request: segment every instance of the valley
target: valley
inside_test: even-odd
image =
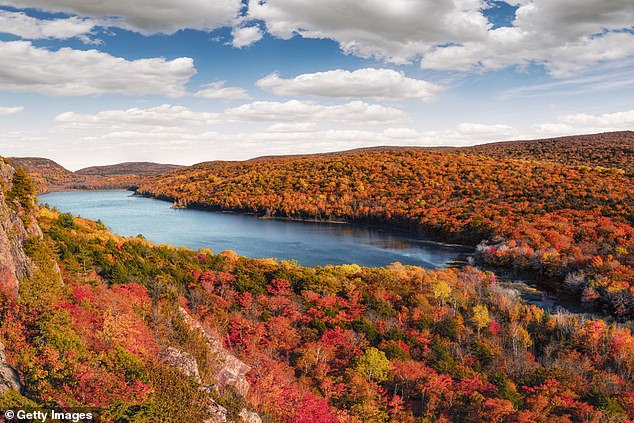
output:
[[[58,404],[97,407],[107,421],[153,421],[171,413],[190,421],[216,420],[293,422],[382,421],[412,422],[441,417],[451,421],[562,421],[624,421],[633,417],[634,337],[631,332],[633,239],[631,174],[621,168],[577,164],[587,153],[577,151],[572,164],[566,164],[565,148],[556,149],[557,162],[500,157],[500,146],[492,154],[399,148],[294,157],[262,158],[244,162],[209,162],[156,174],[135,176],[136,197],[129,191],[52,192],[41,196],[39,208],[35,203],[35,187],[26,174],[3,163],[2,219],[15,227],[0,242],[4,274],[11,282],[3,285],[0,313],[0,339],[5,351],[0,364],[16,377],[0,389],[0,406]],[[471,245],[473,265],[448,266],[461,252],[421,238]],[[58,175],[33,175],[54,187],[66,177],[56,166],[40,167]],[[86,171],[97,178],[141,173],[126,166],[123,171]],[[546,295],[530,287],[536,279],[550,288]],[[214,237],[238,244],[214,244]]]

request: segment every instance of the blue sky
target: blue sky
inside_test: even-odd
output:
[[[0,155],[49,157],[72,169],[90,165],[137,160],[148,160],[186,164],[219,159],[244,159],[260,155],[332,151],[374,145],[465,145],[500,140],[543,137],[634,128],[634,4],[629,0],[517,0],[508,2],[476,0],[359,0],[355,1],[261,0],[153,0],[90,2],[79,0],[0,0]]]

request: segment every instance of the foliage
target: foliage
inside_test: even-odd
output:
[[[357,361],[355,368],[355,370],[364,375],[370,380],[378,382],[385,382],[388,378],[391,369],[391,365],[384,352],[370,346],[365,352]]]
[[[514,152],[517,145],[493,145],[472,150],[438,151],[407,149],[350,152],[337,154],[258,159],[245,162],[208,162],[147,180],[138,188],[141,193],[196,208],[225,209],[295,219],[340,220],[398,226],[444,240],[480,244],[476,256],[480,263],[496,268],[532,274],[547,280],[551,287],[576,295],[588,305],[622,319],[634,317],[634,174],[630,171],[632,133],[612,133],[595,147],[588,140],[529,144],[541,150],[520,161]],[[549,153],[558,163],[543,162],[542,151]],[[440,285],[436,301],[443,302],[447,295]],[[571,285],[565,282],[575,275],[577,283]],[[596,164],[622,166],[618,168],[597,167]],[[496,156],[491,159],[480,152]]]
[[[26,387],[22,401],[51,404],[104,406],[107,420],[144,422],[169,420],[166,416],[183,421],[202,421],[207,416],[208,398],[193,381],[157,359],[160,349],[170,345],[196,356],[204,383],[212,382],[213,369],[204,367],[214,359],[206,355],[204,343],[175,317],[175,308],[184,304],[198,320],[224,340],[224,346],[252,368],[247,375],[251,388],[245,400],[219,395],[234,412],[246,404],[275,422],[424,421],[557,421],[621,421],[634,418],[634,338],[627,327],[563,313],[551,315],[534,306],[522,303],[514,293],[499,286],[492,274],[471,268],[428,271],[398,264],[382,269],[338,265],[311,269],[287,262],[244,258],[232,253],[219,254],[153,245],[142,239],[117,237],[96,223],[74,217],[72,228],[57,213],[42,208],[39,220],[46,237],[27,249],[43,268],[57,263],[64,285],[57,285],[55,296],[45,297],[46,283],[31,283],[32,295],[0,300],[0,339],[7,348],[7,358],[21,373]],[[328,288],[319,290],[321,280]]]

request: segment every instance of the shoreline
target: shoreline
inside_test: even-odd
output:
[[[217,206],[205,205],[195,203],[184,206],[172,207],[175,209],[180,209],[230,213],[254,216],[260,219],[275,220],[291,222],[323,224],[346,225],[353,227],[365,228],[381,230],[397,235],[412,241],[421,242],[451,248],[461,248],[475,252],[477,245],[485,239],[480,237],[477,241],[469,242],[466,240],[446,240],[452,236],[437,232],[427,231],[422,228],[418,227],[414,224],[405,222],[401,223],[395,222],[390,223],[384,222],[370,222],[350,220],[342,220],[320,219],[312,217],[304,218],[261,214],[250,210],[240,209],[227,209]],[[157,200],[165,202],[175,203],[174,199],[169,197],[140,193],[137,191],[128,190],[133,192],[132,196],[135,196]]]
[[[185,207],[179,207],[175,209],[197,210],[201,211],[251,216],[259,219],[311,224],[329,224],[379,230],[422,244],[434,245],[440,248],[449,248],[458,250],[455,258],[449,261],[438,268],[455,268],[460,269],[469,265],[474,265],[484,271],[491,271],[496,275],[498,282],[502,287],[516,290],[526,304],[533,304],[547,311],[553,311],[560,307],[571,313],[598,317],[606,319],[610,316],[602,313],[600,308],[584,305],[573,296],[564,292],[542,275],[538,275],[527,272],[519,272],[499,267],[487,266],[477,261],[475,253],[476,249],[474,245],[452,243],[424,237],[420,232],[411,231],[399,225],[382,224],[348,221],[325,220],[310,218],[306,219],[280,216],[262,216],[250,211],[224,209],[215,207],[192,205]],[[61,191],[50,191],[46,193],[65,192],[126,191],[132,196],[173,203],[173,200],[140,193],[132,189],[68,189]]]

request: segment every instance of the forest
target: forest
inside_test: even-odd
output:
[[[7,391],[0,396],[0,406],[84,406],[100,408],[104,422],[203,421],[209,413],[209,394],[234,420],[245,407],[256,412],[266,422],[621,422],[634,418],[634,338],[628,327],[565,313],[550,314],[522,302],[515,291],[500,287],[494,274],[471,268],[428,271],[396,263],[386,268],[364,268],[354,265],[307,268],[273,259],[248,259],[230,251],[217,253],[153,245],[141,238],[123,238],[108,232],[104,225],[40,207],[37,217],[44,236],[27,240],[26,250],[38,268],[31,277],[20,284],[19,296],[3,291],[0,303],[0,340],[6,347],[6,356],[24,380],[23,392]],[[178,309],[185,310],[220,340],[224,347],[247,365],[248,393],[241,395],[230,389],[200,389],[214,383],[214,361],[200,336],[185,324]],[[197,358],[199,375],[186,375],[159,358],[171,348]]]
[[[139,185],[137,193],[174,202],[179,207],[228,210],[253,213],[266,217],[346,221],[355,223],[388,225],[409,230],[416,234],[442,240],[477,245],[477,263],[505,272],[528,275],[538,278],[551,288],[575,296],[589,307],[620,319],[628,319],[634,317],[634,185],[631,172],[621,168],[597,166],[576,163],[593,155],[589,152],[560,155],[558,163],[541,160],[519,160],[514,158],[492,157],[462,149],[455,151],[424,151],[417,148],[379,151],[354,151],[340,154],[258,159],[244,162],[207,162],[149,179]],[[619,146],[613,133],[611,143],[597,144],[598,151],[605,151],[606,145]],[[630,164],[634,157],[630,154],[625,161]]]
[[[232,251],[191,250],[152,244],[141,236],[126,238],[114,234],[103,224],[37,205],[34,186],[25,170],[11,171],[0,161],[0,176],[13,175],[1,186],[0,217],[8,228],[24,226],[21,247],[31,270],[16,285],[0,284],[0,367],[13,369],[20,382],[0,390],[0,408],[91,407],[106,422],[389,422],[562,422],[634,422],[634,336],[631,331],[634,246],[632,177],[625,169],[498,157],[460,152],[399,149],[233,162],[209,162],[148,179],[139,192],[175,202],[179,206],[252,212],[272,218],[339,220],[404,228],[420,235],[477,245],[474,266],[428,270],[398,263],[382,268],[365,268],[354,264],[308,268],[291,261],[244,258]],[[606,315],[602,318],[562,311],[550,312],[529,304],[497,278],[513,274],[533,273]]]

